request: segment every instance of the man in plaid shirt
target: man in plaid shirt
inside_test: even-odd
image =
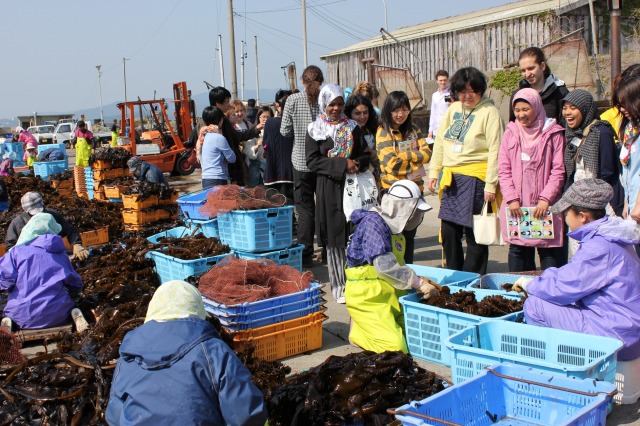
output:
[[[304,71],[301,78],[304,87],[303,91],[292,95],[288,98],[282,115],[281,134],[286,137],[294,137],[294,144],[292,154],[294,185],[294,200],[298,217],[297,239],[299,244],[304,244],[303,259],[303,267],[309,268],[313,266],[315,223],[315,201],[316,175],[307,168],[305,152],[305,139],[309,124],[313,122],[319,114],[318,97],[323,79],[322,71],[316,66],[309,66]]]

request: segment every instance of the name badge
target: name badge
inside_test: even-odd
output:
[[[531,159],[529,155],[525,153],[521,153],[521,161],[526,162],[530,161]]]
[[[463,149],[463,144],[459,143],[454,143],[452,151],[455,153],[461,153]]]
[[[579,147],[582,139],[575,137],[570,141],[570,144],[575,145],[573,146]]]

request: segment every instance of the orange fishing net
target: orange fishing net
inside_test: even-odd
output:
[[[302,273],[289,265],[279,265],[269,259],[238,259],[233,256],[228,256],[200,278],[199,285],[199,290],[203,296],[218,303],[232,305],[261,300],[274,297],[281,296],[308,289],[315,276],[309,271]]]
[[[17,364],[27,361],[20,349],[20,345],[15,336],[4,327],[0,327],[0,365],[10,365]]]
[[[273,188],[266,188],[263,186],[258,186],[254,188],[246,188],[235,185],[221,185],[213,188],[208,192],[206,202],[199,210],[202,215],[206,217],[214,218],[218,215],[227,213],[232,210],[252,210],[281,207],[286,204],[286,197]]]

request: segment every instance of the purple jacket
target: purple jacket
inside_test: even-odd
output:
[[[12,319],[23,329],[36,329],[59,326],[70,322],[70,312],[73,308],[74,304],[66,289],[77,292],[82,289],[82,281],[80,276],[75,272],[65,251],[65,247],[61,237],[57,235],[41,235],[27,245],[17,245],[0,259],[0,290],[9,290],[8,302],[4,310],[4,315]]]
[[[633,244],[640,244],[640,233],[634,221],[609,216],[582,226],[567,234],[580,242],[580,247],[567,265],[560,268],[550,268],[527,285],[527,291],[530,296],[525,303],[524,310],[527,317],[535,317],[567,318],[567,323],[558,328],[584,333],[619,338],[624,344],[624,348],[619,354],[619,359],[632,359],[640,356],[640,260],[634,250]],[[544,312],[535,312],[536,303],[531,295],[550,303]],[[562,310],[572,309],[577,316],[572,321]]]
[[[562,215],[554,215],[554,239],[527,239],[523,238],[510,240],[507,229],[506,210],[510,201],[519,200],[522,207],[535,207],[541,198],[547,200],[550,206],[559,200],[563,192],[565,170],[564,163],[564,129],[557,124],[546,125],[541,135],[541,140],[533,147],[527,149],[519,143],[519,130],[516,122],[510,122],[507,126],[499,151],[498,164],[499,168],[498,175],[500,188],[503,198],[499,217],[504,241],[523,246],[550,247],[561,247],[563,242],[563,220]],[[523,153],[531,159],[526,162],[521,161]]]

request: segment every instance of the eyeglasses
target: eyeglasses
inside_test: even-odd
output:
[[[470,90],[465,90],[463,91],[459,91],[458,94],[460,96],[467,96],[476,95],[480,93],[480,91]]]

